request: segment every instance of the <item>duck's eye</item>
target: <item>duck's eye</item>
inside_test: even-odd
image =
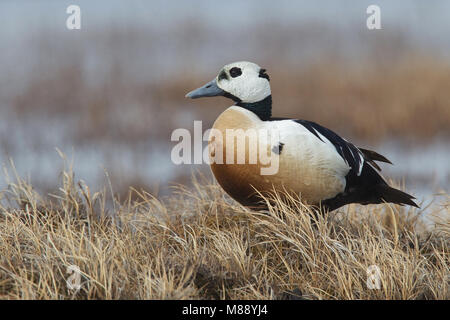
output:
[[[232,67],[234,68],[231,68],[229,72],[231,76],[232,77],[234,78],[239,76],[243,73],[242,72],[241,68],[237,67]]]

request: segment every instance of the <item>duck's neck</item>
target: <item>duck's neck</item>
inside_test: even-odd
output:
[[[260,101],[252,103],[238,102],[237,101],[236,105],[244,108],[256,114],[261,120],[266,121],[270,119],[272,114],[271,115],[272,107],[272,99],[271,94],[264,99]]]

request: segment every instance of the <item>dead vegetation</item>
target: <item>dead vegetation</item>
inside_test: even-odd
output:
[[[294,199],[284,202],[279,200],[265,213],[249,211],[231,200],[216,184],[194,178],[194,189],[178,187],[173,196],[163,201],[144,191],[131,189],[129,199],[121,202],[108,203],[113,187],[109,185],[97,193],[81,182],[74,181],[72,171],[67,167],[58,191],[48,196],[39,196],[30,184],[16,175],[9,177],[9,187],[1,193],[0,222],[0,298],[5,299],[449,299],[449,207],[435,208],[435,214],[441,218],[428,230],[420,221],[420,211],[412,208],[384,205],[362,207],[355,205],[348,206],[336,213],[325,214],[315,219],[310,218],[310,209]],[[81,287],[79,291],[69,290],[66,281],[70,275],[67,268],[72,265],[79,267],[81,274]],[[380,271],[380,289],[368,289],[367,284],[367,267],[377,265]]]

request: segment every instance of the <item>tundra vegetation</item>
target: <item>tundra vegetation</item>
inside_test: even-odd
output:
[[[449,201],[429,214],[427,224],[421,217],[421,210],[388,204],[364,206],[350,205],[335,212],[314,216],[311,208],[294,199],[274,194],[267,202],[270,209],[266,212],[251,211],[230,199],[218,185],[199,175],[193,175],[193,188],[178,185],[170,197],[158,198],[145,191],[130,188],[128,197],[120,201],[113,197],[113,186],[109,185],[96,192],[81,181],[75,181],[70,165],[62,173],[59,189],[46,197],[35,191],[32,185],[11,169],[8,188],[1,193],[0,219],[0,298],[11,299],[449,299]],[[368,268],[374,264],[380,269],[380,290],[367,287]],[[80,271],[80,290],[70,290],[67,284],[69,266],[77,266]]]

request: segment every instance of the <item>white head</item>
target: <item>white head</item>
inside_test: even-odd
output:
[[[215,79],[201,87],[188,93],[186,96],[193,99],[202,97],[215,96],[224,96],[232,99],[236,102],[253,103],[261,101],[271,95],[269,76],[265,73],[265,69],[260,68],[257,64],[244,61],[229,64],[223,67]]]

